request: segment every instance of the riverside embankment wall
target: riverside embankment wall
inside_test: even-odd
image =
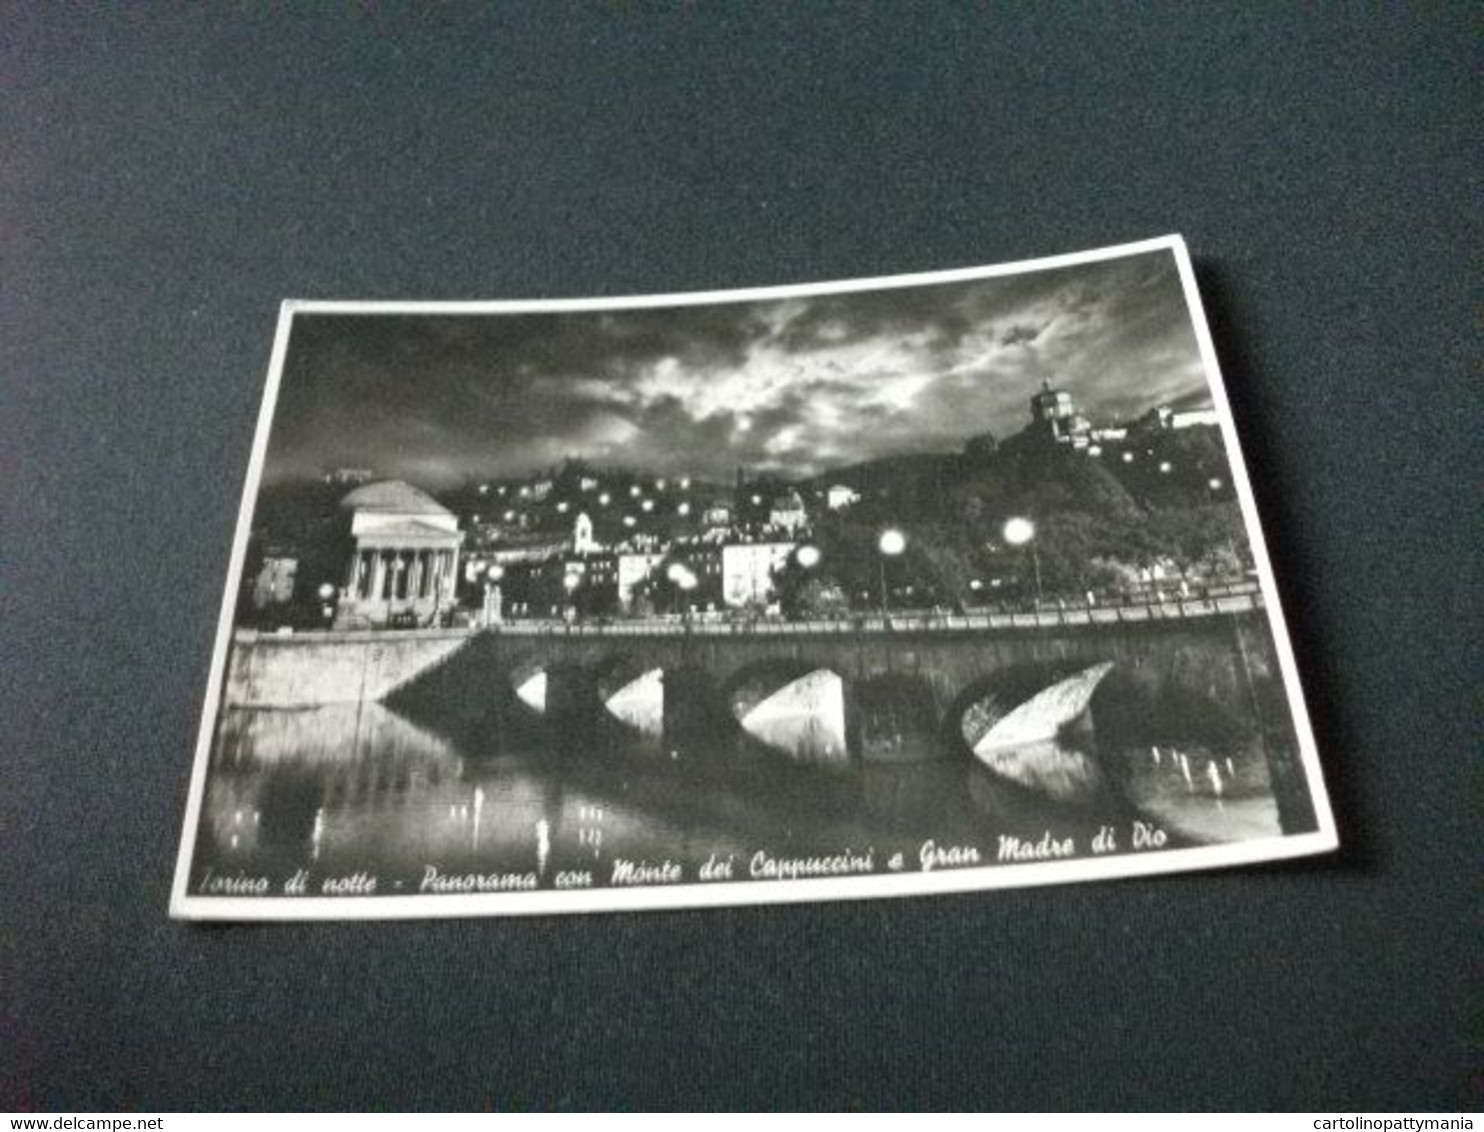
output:
[[[229,655],[223,703],[229,707],[300,707],[383,699],[389,692],[452,655],[471,639],[468,630],[451,630],[325,633],[281,635],[242,630],[234,634]]]

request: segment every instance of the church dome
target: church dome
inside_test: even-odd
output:
[[[405,482],[393,480],[367,484],[352,491],[341,500],[340,507],[345,510],[366,512],[446,516],[452,513],[427,493]]]

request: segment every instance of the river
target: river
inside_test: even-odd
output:
[[[214,743],[193,868],[194,891],[212,876],[265,876],[272,892],[302,869],[321,877],[360,873],[376,878],[376,895],[436,891],[437,877],[507,877],[512,885],[613,884],[617,869],[675,867],[683,883],[697,880],[702,869],[745,883],[771,862],[828,859],[847,871],[886,872],[895,856],[918,869],[927,843],[950,854],[952,864],[999,864],[1007,837],[1029,846],[1050,836],[1086,856],[1101,830],[1113,833],[1113,850],[1126,852],[1136,823],[1170,848],[1276,836],[1280,833],[1262,738],[1180,743],[1120,731],[1118,746],[1100,745],[1097,733],[1069,734],[986,759],[928,736],[928,758],[887,761],[861,758],[859,731],[841,758],[802,760],[740,731],[704,743],[645,736],[612,718],[575,736],[539,720],[518,729],[487,727],[452,735],[376,702],[289,710],[224,708]]]

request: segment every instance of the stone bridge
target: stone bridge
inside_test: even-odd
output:
[[[1249,601],[1244,610],[1219,616],[1164,616],[1095,620],[1082,611],[1061,615],[1006,615],[1006,623],[994,628],[954,623],[953,619],[892,620],[889,630],[876,623],[831,622],[750,626],[671,623],[639,629],[628,627],[503,625],[480,632],[471,655],[459,654],[451,663],[492,665],[516,680],[540,670],[552,675],[588,673],[604,686],[657,669],[673,676],[703,677],[721,693],[735,693],[758,673],[826,670],[841,676],[853,690],[863,693],[874,684],[908,683],[923,691],[940,716],[968,692],[998,674],[1020,670],[1069,671],[1108,661],[1126,672],[1148,672],[1200,689],[1217,702],[1250,702],[1249,678],[1265,680],[1275,673],[1275,658],[1265,616]]]
[[[573,744],[586,744],[595,725],[682,750],[742,729],[809,760],[917,761],[968,748],[998,717],[1049,687],[1095,667],[1100,669],[1094,709],[1099,727],[1113,736],[1156,736],[1148,741],[1232,741],[1288,719],[1273,644],[1261,606],[1249,597],[1237,608],[1101,619],[1078,613],[1022,615],[992,628],[950,618],[879,622],[763,623],[758,626],[676,622],[598,626],[519,623],[480,630],[464,647],[392,693],[387,702],[430,724],[455,730],[510,731],[538,718],[562,727]],[[1089,702],[1074,696],[1051,699],[1072,716]],[[779,738],[792,728],[804,736],[795,742]]]
[[[1218,745],[1262,742],[1282,809],[1285,784],[1296,783],[1293,805],[1301,804],[1301,779],[1275,647],[1259,599],[1248,597],[1130,609],[1087,609],[973,618],[932,616],[809,623],[627,622],[610,625],[517,622],[471,631],[304,634],[287,638],[238,635],[229,667],[227,705],[259,708],[375,699],[455,740],[467,752],[530,751],[581,753],[615,742],[675,757],[722,757],[742,744],[770,747],[804,763],[915,762],[983,753],[978,742],[1015,707],[1092,671],[1086,694],[1046,697],[1065,712],[1047,725],[1095,724],[1100,746],[1116,749],[1134,744]]]

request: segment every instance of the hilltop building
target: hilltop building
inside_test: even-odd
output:
[[[371,481],[376,477],[372,469],[348,467],[337,467],[326,472],[323,477],[325,482],[333,486],[359,486]]]
[[[808,517],[803,501],[798,492],[793,489],[777,496],[772,502],[769,514],[769,524],[793,534],[807,525]]]
[[[860,501],[860,493],[850,486],[841,484],[836,484],[829,487],[826,492],[826,506],[833,511],[839,511],[847,508]]]
[[[732,523],[734,511],[730,503],[723,500],[714,500],[707,504],[702,515],[702,527],[709,529],[720,529],[729,527]]]
[[[580,513],[577,517],[574,524],[572,542],[573,553],[580,556],[584,556],[597,553],[601,548],[594,535],[594,530],[591,518],[585,513]]]
[[[1219,418],[1214,408],[1186,410],[1173,410],[1167,405],[1161,404],[1152,409],[1137,421],[1134,427],[1142,433],[1148,433],[1173,430],[1201,426],[1215,426],[1219,424]]]
[[[1091,426],[1087,418],[1077,411],[1072,395],[1065,391],[1052,388],[1049,381],[1043,381],[1042,390],[1033,397],[1030,403],[1033,427],[1039,431],[1043,438],[1057,444],[1069,445],[1075,448],[1084,448],[1088,445]]]

